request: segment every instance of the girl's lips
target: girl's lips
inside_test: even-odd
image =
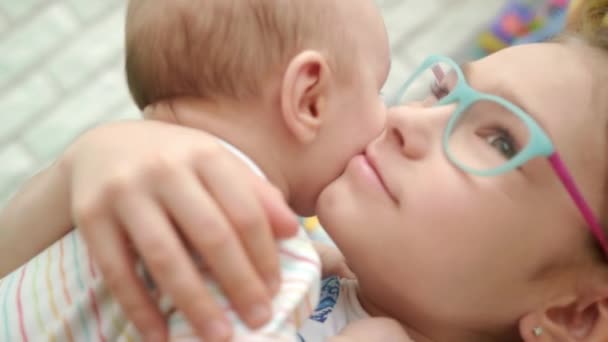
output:
[[[375,158],[367,153],[362,155],[362,157],[369,168],[374,175],[380,185],[386,193],[396,205],[398,203],[397,199],[391,191],[385,182],[380,169],[379,170],[378,164]]]

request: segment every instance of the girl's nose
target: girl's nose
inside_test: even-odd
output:
[[[444,107],[434,107],[412,106],[404,106],[389,108],[387,115],[386,138],[396,145],[404,156],[410,159],[422,159],[427,155],[433,143],[441,143],[441,133],[448,116],[448,108]]]

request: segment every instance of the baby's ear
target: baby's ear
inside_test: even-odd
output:
[[[324,56],[317,51],[305,51],[300,53],[289,62],[282,81],[281,96],[281,105],[282,117],[287,128],[291,134],[297,141],[307,144],[313,141],[317,136],[323,123],[326,107],[330,81],[331,71]]]
[[[603,286],[591,289],[585,293],[576,296],[564,297],[543,308],[522,317],[519,323],[520,334],[524,341],[608,341],[608,285],[604,284]]]

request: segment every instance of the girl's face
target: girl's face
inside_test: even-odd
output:
[[[353,158],[344,173],[321,194],[318,211],[321,221],[345,255],[359,279],[362,298],[368,305],[420,327],[450,324],[455,327],[470,329],[481,326],[508,330],[524,314],[548,301],[562,291],[575,285],[573,273],[554,271],[567,269],[586,255],[583,250],[590,235],[579,212],[546,159],[538,158],[513,171],[494,177],[479,177],[468,174],[452,164],[443,152],[441,137],[454,106],[430,107],[417,105],[397,107],[389,110],[387,127],[383,135],[368,146],[366,155]],[[532,116],[548,134],[594,212],[599,214],[605,165],[606,116],[598,112],[591,69],[585,62],[585,56],[572,47],[555,44],[538,44],[507,49],[465,67],[465,76],[472,87],[480,91],[501,96],[519,106]]]

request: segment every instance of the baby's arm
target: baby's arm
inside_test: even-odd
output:
[[[0,278],[24,263],[57,240],[72,228],[70,213],[68,184],[63,162],[60,160],[31,179],[12,199],[4,209],[0,211]]]

